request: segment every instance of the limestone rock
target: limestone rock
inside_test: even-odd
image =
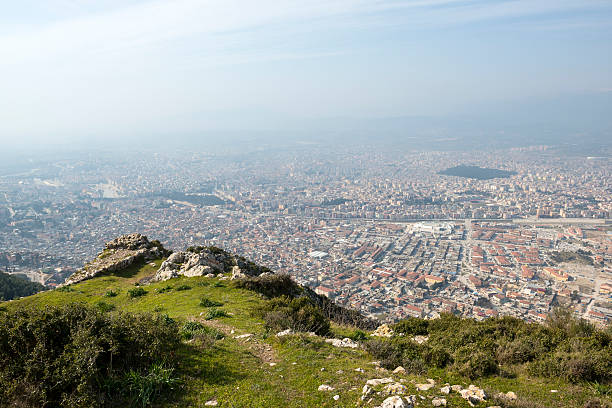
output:
[[[397,366],[393,371],[394,374],[405,374],[406,372],[406,370],[401,366]]]
[[[397,396],[391,396],[384,400],[381,406],[381,408],[407,408],[408,406],[401,397]]]
[[[378,385],[391,383],[396,382],[391,378],[380,378],[376,379],[371,379],[367,380],[366,385],[368,385],[374,387]]]
[[[114,239],[106,244],[103,252],[99,254],[96,258],[77,271],[66,280],[65,285],[77,283],[94,277],[103,273],[114,273],[126,269],[132,265],[161,258],[167,255],[169,251],[156,241],[150,242],[146,236],[139,234],[129,234]]]
[[[371,334],[371,336],[386,337],[391,337],[394,333],[390,326],[386,324],[384,324],[380,326]]]
[[[335,388],[326,384],[323,384],[318,387],[318,391],[325,391],[325,392],[329,391],[333,391],[334,389]]]
[[[434,387],[435,383],[436,382],[432,379],[427,379],[428,383],[424,384],[417,384],[415,385],[418,391],[427,391]]]
[[[479,388],[474,385],[470,385],[467,389],[463,389],[459,391],[462,398],[466,399],[469,403],[473,404],[477,404],[481,402],[486,400],[488,396],[483,389]]]
[[[445,386],[441,388],[440,391],[441,392],[444,394],[450,394],[451,389],[450,386]]]
[[[406,386],[400,383],[390,383],[385,386],[383,390],[384,393],[392,395],[393,394],[397,394],[401,395],[405,394],[407,390]]]
[[[429,337],[427,336],[418,335],[413,337],[412,336],[412,340],[419,344],[423,344],[423,343],[427,342]]]
[[[293,330],[289,328],[276,334],[277,337],[281,337],[294,334],[294,332]]]
[[[437,398],[437,397],[432,399],[432,405],[435,407],[443,407],[447,405],[447,400],[444,398]]]
[[[331,344],[336,347],[351,348],[358,348],[359,344],[349,338],[345,338],[341,340],[339,339],[326,339],[325,342]]]

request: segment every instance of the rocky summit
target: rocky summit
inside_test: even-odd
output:
[[[93,260],[77,271],[66,280],[65,285],[74,284],[94,277],[104,273],[111,273],[123,270],[135,264],[160,258],[170,253],[157,241],[152,242],[145,236],[138,233],[133,233],[116,238],[105,244],[105,249]]]

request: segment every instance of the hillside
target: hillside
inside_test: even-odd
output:
[[[10,300],[24,296],[28,296],[44,290],[44,286],[38,283],[32,282],[25,278],[20,277],[0,272],[0,300]]]
[[[137,235],[115,239],[63,287],[0,305],[0,406],[33,406],[286,407],[409,407],[413,406],[486,407],[611,407],[612,332],[598,330],[561,313],[552,318],[548,326],[530,325],[509,317],[480,322],[445,315],[435,321],[413,319],[390,326],[379,326],[354,312],[344,310],[285,277],[214,247],[195,247],[171,254],[160,244]]]

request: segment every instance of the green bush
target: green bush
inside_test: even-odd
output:
[[[62,286],[57,288],[56,291],[61,292],[74,292],[74,289],[69,285],[65,285],[67,286]]]
[[[492,318],[481,321],[460,318],[449,314],[443,314],[440,318],[427,321],[412,318],[401,321],[392,326],[398,335],[390,340],[369,340],[365,347],[388,368],[398,364],[406,367],[412,363],[417,367],[423,364],[428,368],[450,368],[460,374],[473,378],[499,373],[512,376],[518,365],[526,365],[530,375],[552,378],[561,378],[570,382],[595,381],[608,385],[612,380],[612,329],[600,330],[584,320],[575,318],[572,312],[559,309],[553,312],[545,325],[530,323],[511,317]],[[417,347],[411,345],[410,336],[427,332],[428,341]]]
[[[263,318],[266,328],[270,330],[280,331],[290,328],[297,332],[314,332],[319,335],[326,335],[330,333],[330,322],[309,298],[304,297],[298,298],[290,298],[286,296],[282,296],[271,299],[265,302],[255,313]]]
[[[179,383],[179,379],[174,376],[174,368],[170,367],[163,363],[155,363],[145,372],[131,370],[125,374],[124,383],[127,389],[127,395],[130,405],[135,406],[140,406],[144,407],[148,406],[166,391],[173,389],[174,386]]]
[[[128,290],[128,296],[131,298],[135,298],[143,296],[147,294],[148,292],[144,289],[140,287],[138,287]]]
[[[112,298],[110,297],[115,297],[119,294],[115,291],[113,290],[109,290],[105,293],[105,297]]]
[[[184,284],[182,285],[180,285],[175,288],[176,291],[181,291],[190,290],[191,288],[191,286]]]
[[[211,300],[205,297],[202,297],[200,301],[200,306],[205,307],[218,307],[223,306],[223,303],[221,302]]]
[[[356,341],[363,341],[367,339],[368,338],[367,333],[359,329],[355,329],[348,337],[353,340]]]
[[[205,320],[210,320],[215,319],[221,317],[228,317],[228,314],[224,311],[213,307],[209,309],[206,315],[204,316]]]
[[[233,281],[234,286],[256,292],[270,298],[284,296],[294,297],[301,293],[299,286],[293,281],[289,275],[285,274],[273,274],[269,275],[254,277],[246,277]]]
[[[106,313],[107,312],[113,311],[115,309],[115,305],[107,303],[102,301],[98,301],[96,304],[96,307],[101,311]]]
[[[158,288],[157,291],[159,293],[165,293],[170,292],[173,288],[172,286],[168,285],[161,288]]]
[[[394,332],[412,336],[419,335],[428,335],[428,321],[423,319],[415,318],[410,317],[410,318],[401,321],[392,326]]]
[[[181,328],[180,332],[183,339],[188,340],[197,339],[201,342],[207,344],[212,344],[214,341],[222,339],[225,336],[218,330],[201,324],[201,323],[193,321],[187,321]]]
[[[173,361],[174,352],[180,343],[180,339],[176,323],[163,317],[148,314],[104,313],[96,309],[78,304],[70,304],[62,307],[47,306],[43,309],[27,308],[0,314],[0,401],[3,406],[37,407],[41,406],[56,407],[60,406],[85,407],[112,405],[129,405],[131,392],[122,380],[131,370],[146,376],[154,363],[158,361],[166,361],[169,368]]]

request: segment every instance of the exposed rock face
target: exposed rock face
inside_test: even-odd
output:
[[[380,326],[371,334],[371,336],[386,337],[392,337],[394,333],[390,326],[386,324],[384,324]]]
[[[185,251],[175,252],[165,261],[162,264],[155,276],[154,281],[164,281],[181,275],[189,277],[198,276],[205,276],[209,274],[216,274],[228,272],[232,272],[232,279],[242,278],[248,276],[258,276],[267,272],[267,269],[259,267],[256,265],[248,262],[241,257],[236,257],[223,250],[213,247],[193,247]]]
[[[125,269],[135,264],[161,258],[167,255],[168,251],[157,241],[150,242],[146,236],[137,233],[121,236],[107,243],[103,252],[96,258],[77,271],[66,280],[65,285],[73,284],[88,279],[92,278],[102,273],[109,272],[117,272]]]

